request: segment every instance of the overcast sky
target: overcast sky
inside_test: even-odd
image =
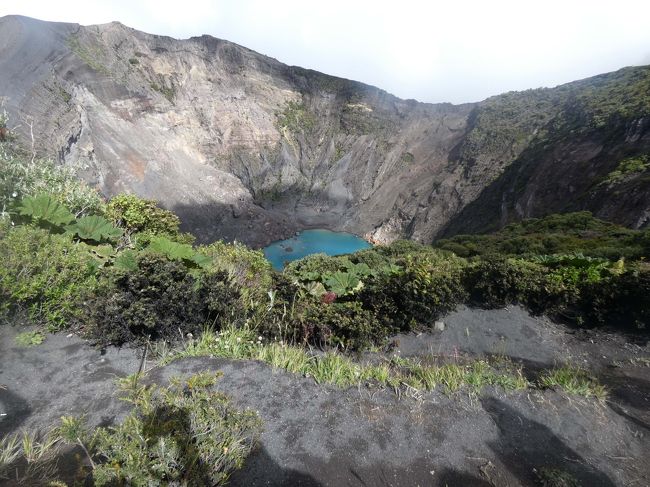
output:
[[[506,91],[555,85],[631,65],[650,64],[650,0],[477,1],[461,0],[430,1],[400,0],[391,1],[369,0],[119,0],[105,1],[83,0],[1,0],[0,15],[20,14],[47,20],[94,24],[117,20],[138,30],[181,38],[208,34],[238,43],[284,62],[376,85],[398,96],[432,102],[447,101],[457,103],[475,101]]]

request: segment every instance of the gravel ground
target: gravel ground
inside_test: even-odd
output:
[[[243,468],[232,477],[232,486],[503,486],[536,485],[534,470],[544,467],[559,468],[574,475],[585,486],[650,486],[650,442],[648,365],[642,359],[650,358],[648,345],[606,333],[579,333],[528,314],[519,308],[486,311],[461,308],[444,319],[445,331],[396,337],[395,353],[406,355],[439,354],[506,355],[532,369],[544,368],[568,359],[585,362],[611,389],[610,399],[604,404],[551,391],[509,393],[489,388],[476,397],[463,392],[448,396],[439,391],[413,395],[401,394],[364,385],[344,390],[314,383],[311,379],[273,369],[259,362],[202,358],[186,359],[149,371],[148,379],[164,384],[172,374],[184,376],[205,370],[223,371],[217,387],[231,396],[239,407],[257,410],[265,424],[260,446]],[[90,424],[110,424],[120,420],[129,407],[115,397],[114,379],[137,371],[140,363],[139,352],[131,349],[96,350],[76,336],[50,335],[42,345],[26,349],[15,345],[16,328],[0,327],[0,383],[8,387],[0,392],[0,436],[23,429],[45,429],[65,414],[86,414]]]

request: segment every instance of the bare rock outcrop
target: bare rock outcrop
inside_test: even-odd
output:
[[[240,240],[257,247],[306,227],[321,227],[352,232],[382,243],[404,237],[427,242],[445,233],[493,228],[522,217],[572,209],[590,209],[598,215],[635,227],[648,225],[647,173],[643,171],[622,182],[628,190],[598,185],[623,158],[650,151],[650,108],[638,99],[628,104],[636,109],[601,112],[589,105],[582,95],[633,85],[646,96],[650,69],[641,67],[555,88],[505,94],[477,104],[429,104],[400,99],[374,87],[282,63],[232,43],[207,36],[182,40],[142,33],[118,23],[90,26],[45,22],[18,16],[0,18],[0,94],[18,133],[28,143],[32,128],[38,152],[79,167],[79,175],[109,196],[125,190],[154,199],[180,215],[186,228],[204,241],[217,239]]]

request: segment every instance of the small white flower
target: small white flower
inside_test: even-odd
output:
[[[237,337],[237,342],[241,342],[241,337]]]
[[[13,198],[16,198],[18,196],[17,192],[13,192],[12,195]]]
[[[262,341],[263,337],[262,336],[258,336],[258,341]]]

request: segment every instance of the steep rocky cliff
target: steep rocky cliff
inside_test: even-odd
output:
[[[519,218],[587,208],[601,217],[636,227],[648,226],[650,216],[650,67],[631,68],[554,88],[504,94],[473,105],[429,104],[397,98],[375,87],[284,64],[240,46],[207,36],[182,40],[142,33],[117,23],[86,27],[11,16],[0,19],[0,92],[14,129],[29,147],[33,136],[36,151],[80,168],[80,175],[108,196],[124,190],[155,199],[181,216],[187,228],[206,240],[221,238],[261,245],[308,226],[345,230],[384,242],[403,237],[428,242],[440,235],[494,228]]]

